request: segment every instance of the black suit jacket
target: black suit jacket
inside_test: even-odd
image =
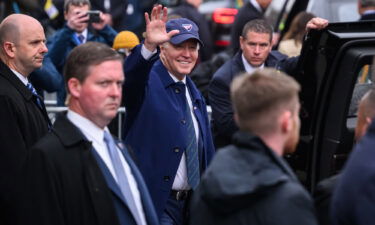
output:
[[[239,49],[239,37],[241,36],[243,28],[248,21],[255,19],[263,18],[263,12],[259,12],[248,0],[247,3],[241,7],[236,16],[233,24],[231,30],[231,49],[235,54]]]
[[[45,109],[42,110],[37,106],[35,97],[9,68],[4,63],[0,61],[0,118],[1,122],[0,129],[0,218],[0,224],[22,224],[23,222],[17,220],[23,217],[19,215],[23,210],[19,208],[23,205],[22,191],[17,189],[23,186],[24,179],[23,175],[24,167],[30,153],[29,148],[48,131],[49,120]]]
[[[218,148],[230,144],[232,135],[238,130],[238,128],[234,121],[232,105],[230,97],[230,85],[233,79],[245,70],[241,55],[243,54],[240,50],[230,61],[228,61],[215,72],[209,86],[209,99],[212,110],[212,124],[215,147]],[[265,62],[265,67],[270,67],[287,73],[288,74],[294,76],[297,72],[297,65],[299,57],[288,58],[284,55],[277,51],[272,51],[269,55]]]
[[[371,20],[375,20],[375,13],[369,13],[361,15],[360,20],[360,21]]]
[[[136,224],[134,219],[119,193],[120,191],[111,174],[104,163],[94,150],[91,144],[84,136],[79,129],[68,120],[65,115],[60,115],[57,119],[54,125],[54,130],[41,139],[33,148],[29,166],[30,178],[30,196],[32,213],[31,218],[32,224],[44,225],[110,225],[129,225]],[[158,220],[150,197],[139,171],[137,170],[128,153],[124,153],[125,149],[122,148],[125,159],[128,163],[137,184],[140,194],[147,223],[151,225],[158,225]],[[115,192],[113,187],[117,188]]]

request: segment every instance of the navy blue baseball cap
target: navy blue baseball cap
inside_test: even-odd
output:
[[[179,30],[179,33],[173,36],[170,40],[171,43],[176,45],[181,43],[189,39],[193,39],[197,40],[203,47],[203,42],[200,40],[198,30],[199,32],[199,29],[197,25],[192,21],[188,19],[184,18],[176,18],[178,19],[173,19],[169,20],[166,24],[166,31],[169,32],[172,30]]]

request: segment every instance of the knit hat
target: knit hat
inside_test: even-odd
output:
[[[121,31],[121,32],[117,34],[114,40],[113,44],[113,48],[116,50],[120,49],[121,48],[132,48],[139,44],[140,42],[137,36],[133,32],[129,31]]]

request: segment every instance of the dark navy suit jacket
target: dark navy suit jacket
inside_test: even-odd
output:
[[[130,146],[135,153],[137,157],[139,168],[144,178],[149,189],[158,215],[161,216],[164,209],[183,153],[188,143],[185,119],[185,111],[182,106],[185,102],[185,94],[178,86],[170,76],[167,70],[157,56],[149,60],[145,60],[141,54],[141,44],[134,49],[132,53],[127,59],[125,63],[125,68],[124,101],[127,112],[124,131],[125,133],[125,143]],[[214,148],[204,99],[189,77],[186,77],[186,83],[191,95],[195,116],[199,125],[200,141],[202,145],[199,152],[201,169],[202,171],[206,168],[214,153]]]
[[[209,99],[212,110],[213,126],[213,133],[216,147],[222,147],[231,143],[231,137],[238,129],[238,128],[234,121],[233,112],[230,96],[230,85],[233,79],[241,73],[246,71],[241,57],[242,53],[240,50],[230,61],[228,61],[215,72],[209,86]],[[272,51],[269,55],[265,62],[265,67],[271,67],[285,72],[291,75],[295,74],[297,69],[298,57],[287,58],[287,56],[282,54],[277,51]]]
[[[124,200],[114,179],[105,164],[78,128],[73,125],[63,114],[56,121],[54,125],[54,131],[43,138],[33,147],[29,168],[31,180],[30,195],[33,212],[32,219],[30,224],[43,224],[92,225],[96,224],[101,225],[127,225],[136,224],[134,219]],[[123,146],[119,145],[122,152],[131,169],[139,190],[147,224],[159,225],[159,222],[146,186],[140,173],[127,151]]]

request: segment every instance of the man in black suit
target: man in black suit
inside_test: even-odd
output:
[[[122,58],[116,51],[101,43],[89,42],[73,49],[68,58],[64,71],[65,80],[70,94],[68,113],[59,116],[54,124],[54,131],[46,135],[33,147],[30,162],[30,188],[32,220],[30,224],[47,225],[71,224],[90,225],[94,224],[101,225],[158,225],[158,219],[146,186],[140,173],[125,146],[110,135],[107,126],[116,115],[121,101],[124,78]]]
[[[259,19],[263,18],[263,15],[265,11],[272,1],[273,0],[246,0],[246,3],[241,7],[236,16],[233,24],[231,30],[231,49],[235,54],[239,49],[240,48],[239,41],[239,37],[241,36],[242,30],[246,23],[250,21],[250,20]]]
[[[12,14],[3,20],[0,25],[0,118],[1,122],[0,131],[0,218],[0,224],[17,224],[23,222],[17,221],[23,217],[18,215],[23,211],[19,207],[23,205],[24,198],[20,195],[18,188],[22,187],[24,166],[29,154],[29,148],[49,130],[50,122],[43,101],[33,90],[31,84],[28,79],[29,74],[34,70],[42,66],[44,54],[48,51],[45,44],[45,36],[43,28],[37,20],[29,16],[20,14]]]

